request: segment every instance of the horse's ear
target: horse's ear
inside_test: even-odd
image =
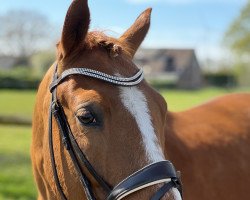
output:
[[[120,40],[128,45],[129,52],[132,58],[135,54],[137,50],[143,41],[145,37],[146,36],[150,26],[150,21],[152,8],[149,8],[143,12],[136,20],[132,26],[120,37]]]
[[[77,49],[80,46],[84,45],[84,40],[87,34],[89,28],[90,20],[90,13],[87,0],[73,0],[72,4],[71,5],[68,10],[65,20],[62,34],[61,38],[61,42],[63,57],[65,57],[70,54],[73,50]]]

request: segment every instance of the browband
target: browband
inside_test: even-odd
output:
[[[63,72],[61,76],[53,81],[50,86],[50,91],[51,91],[67,77],[71,75],[82,75],[98,79],[117,85],[122,86],[134,86],[138,84],[144,79],[142,67],[134,76],[126,78],[122,77],[114,76],[106,74],[102,72],[86,68],[72,68]]]

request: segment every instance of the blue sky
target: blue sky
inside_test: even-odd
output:
[[[181,48],[195,48],[200,59],[205,59],[210,58],[214,59],[221,58],[223,54],[221,43],[223,35],[232,20],[239,15],[241,8],[245,5],[247,0],[105,0],[89,0],[92,21],[91,28],[93,29],[114,30],[110,34],[117,36],[128,28],[142,11],[149,7],[153,8],[151,29],[143,45],[145,47],[157,48],[158,47]],[[47,16],[59,29],[54,31],[60,31],[67,9],[72,0],[7,0],[0,0],[0,16],[9,10],[18,9],[25,9],[38,11]]]

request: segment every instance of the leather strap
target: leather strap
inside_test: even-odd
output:
[[[142,169],[136,172],[124,180],[116,186],[107,199],[108,200],[117,200],[121,199],[130,194],[142,189],[156,184],[168,182],[172,182],[172,179],[176,179],[177,178],[176,173],[174,167],[170,161],[163,161],[155,163],[154,163],[145,167]]]
[[[60,184],[60,181],[58,176],[56,164],[54,154],[53,142],[52,127],[52,115],[51,108],[53,100],[54,99],[52,99],[50,107],[49,118],[49,144],[50,156],[52,169],[55,182],[57,189],[57,190],[59,193],[62,200],[67,200],[67,199]]]
[[[98,174],[86,157],[86,156],[81,150],[72,133],[71,131],[69,134],[72,146],[77,155],[78,158],[88,170],[89,172],[106,192],[108,194],[112,191],[112,187]]]
[[[74,151],[73,150],[69,137],[69,128],[67,124],[65,116],[61,106],[56,103],[54,103],[52,107],[52,111],[55,118],[57,122],[60,134],[61,134],[62,141],[71,158],[72,161],[77,172],[81,183],[83,187],[88,200],[95,200],[92,190],[90,182],[86,176],[83,172],[81,168],[77,158]]]
[[[164,184],[153,196],[152,198],[151,196],[151,200],[159,200],[172,188],[176,187],[176,183],[175,182],[171,180],[170,182]]]
[[[51,95],[51,101],[49,111],[49,146],[51,162],[52,169],[55,182],[56,186],[62,200],[67,200],[66,196],[63,191],[61,184],[60,186],[60,181],[58,176],[56,164],[54,153],[53,142],[53,135],[52,131],[53,127],[53,123],[52,116],[53,118],[52,109],[52,105],[55,100],[56,102],[56,97],[57,89],[55,88],[53,92],[54,94]],[[57,65],[55,65],[55,70],[53,76],[53,80],[56,80],[57,78]]]
[[[90,182],[84,173],[83,173],[77,158],[71,144],[69,136],[70,129],[67,122],[66,117],[64,113],[62,108],[57,100],[56,93],[56,87],[55,87],[52,92],[52,96],[51,101],[49,117],[49,143],[51,162],[54,178],[57,189],[60,195],[62,200],[67,200],[66,196],[63,191],[58,175],[56,165],[54,154],[53,146],[52,125],[52,113],[57,123],[62,141],[71,158],[71,159],[78,174],[80,181],[83,186],[86,196],[88,200],[95,200],[95,198],[91,187]],[[53,80],[57,80],[57,65],[55,71],[53,78]]]
[[[55,103],[53,108],[52,106],[52,109],[53,113],[58,125],[61,135],[62,140],[66,149],[70,152],[73,151],[73,156],[77,162],[81,161],[83,165],[87,168],[89,172],[103,188],[107,193],[111,192],[112,188],[101,178],[95,170],[86,157],[86,156],[81,150],[71,131],[62,107],[59,103]]]

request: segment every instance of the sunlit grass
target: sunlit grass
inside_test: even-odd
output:
[[[190,91],[182,90],[164,90],[160,91],[166,100],[168,104],[168,107],[170,111],[182,111],[205,102],[219,96],[224,95],[229,93],[242,92],[250,92],[250,88],[242,88],[232,89],[212,88],[204,88],[206,89]]]
[[[0,115],[19,116],[20,116],[31,119],[35,98],[36,91],[18,90],[0,90]]]
[[[30,150],[31,131],[31,127],[8,126],[4,126],[0,125],[0,200],[32,200],[36,199],[36,192],[33,180],[30,157],[29,148]]]

